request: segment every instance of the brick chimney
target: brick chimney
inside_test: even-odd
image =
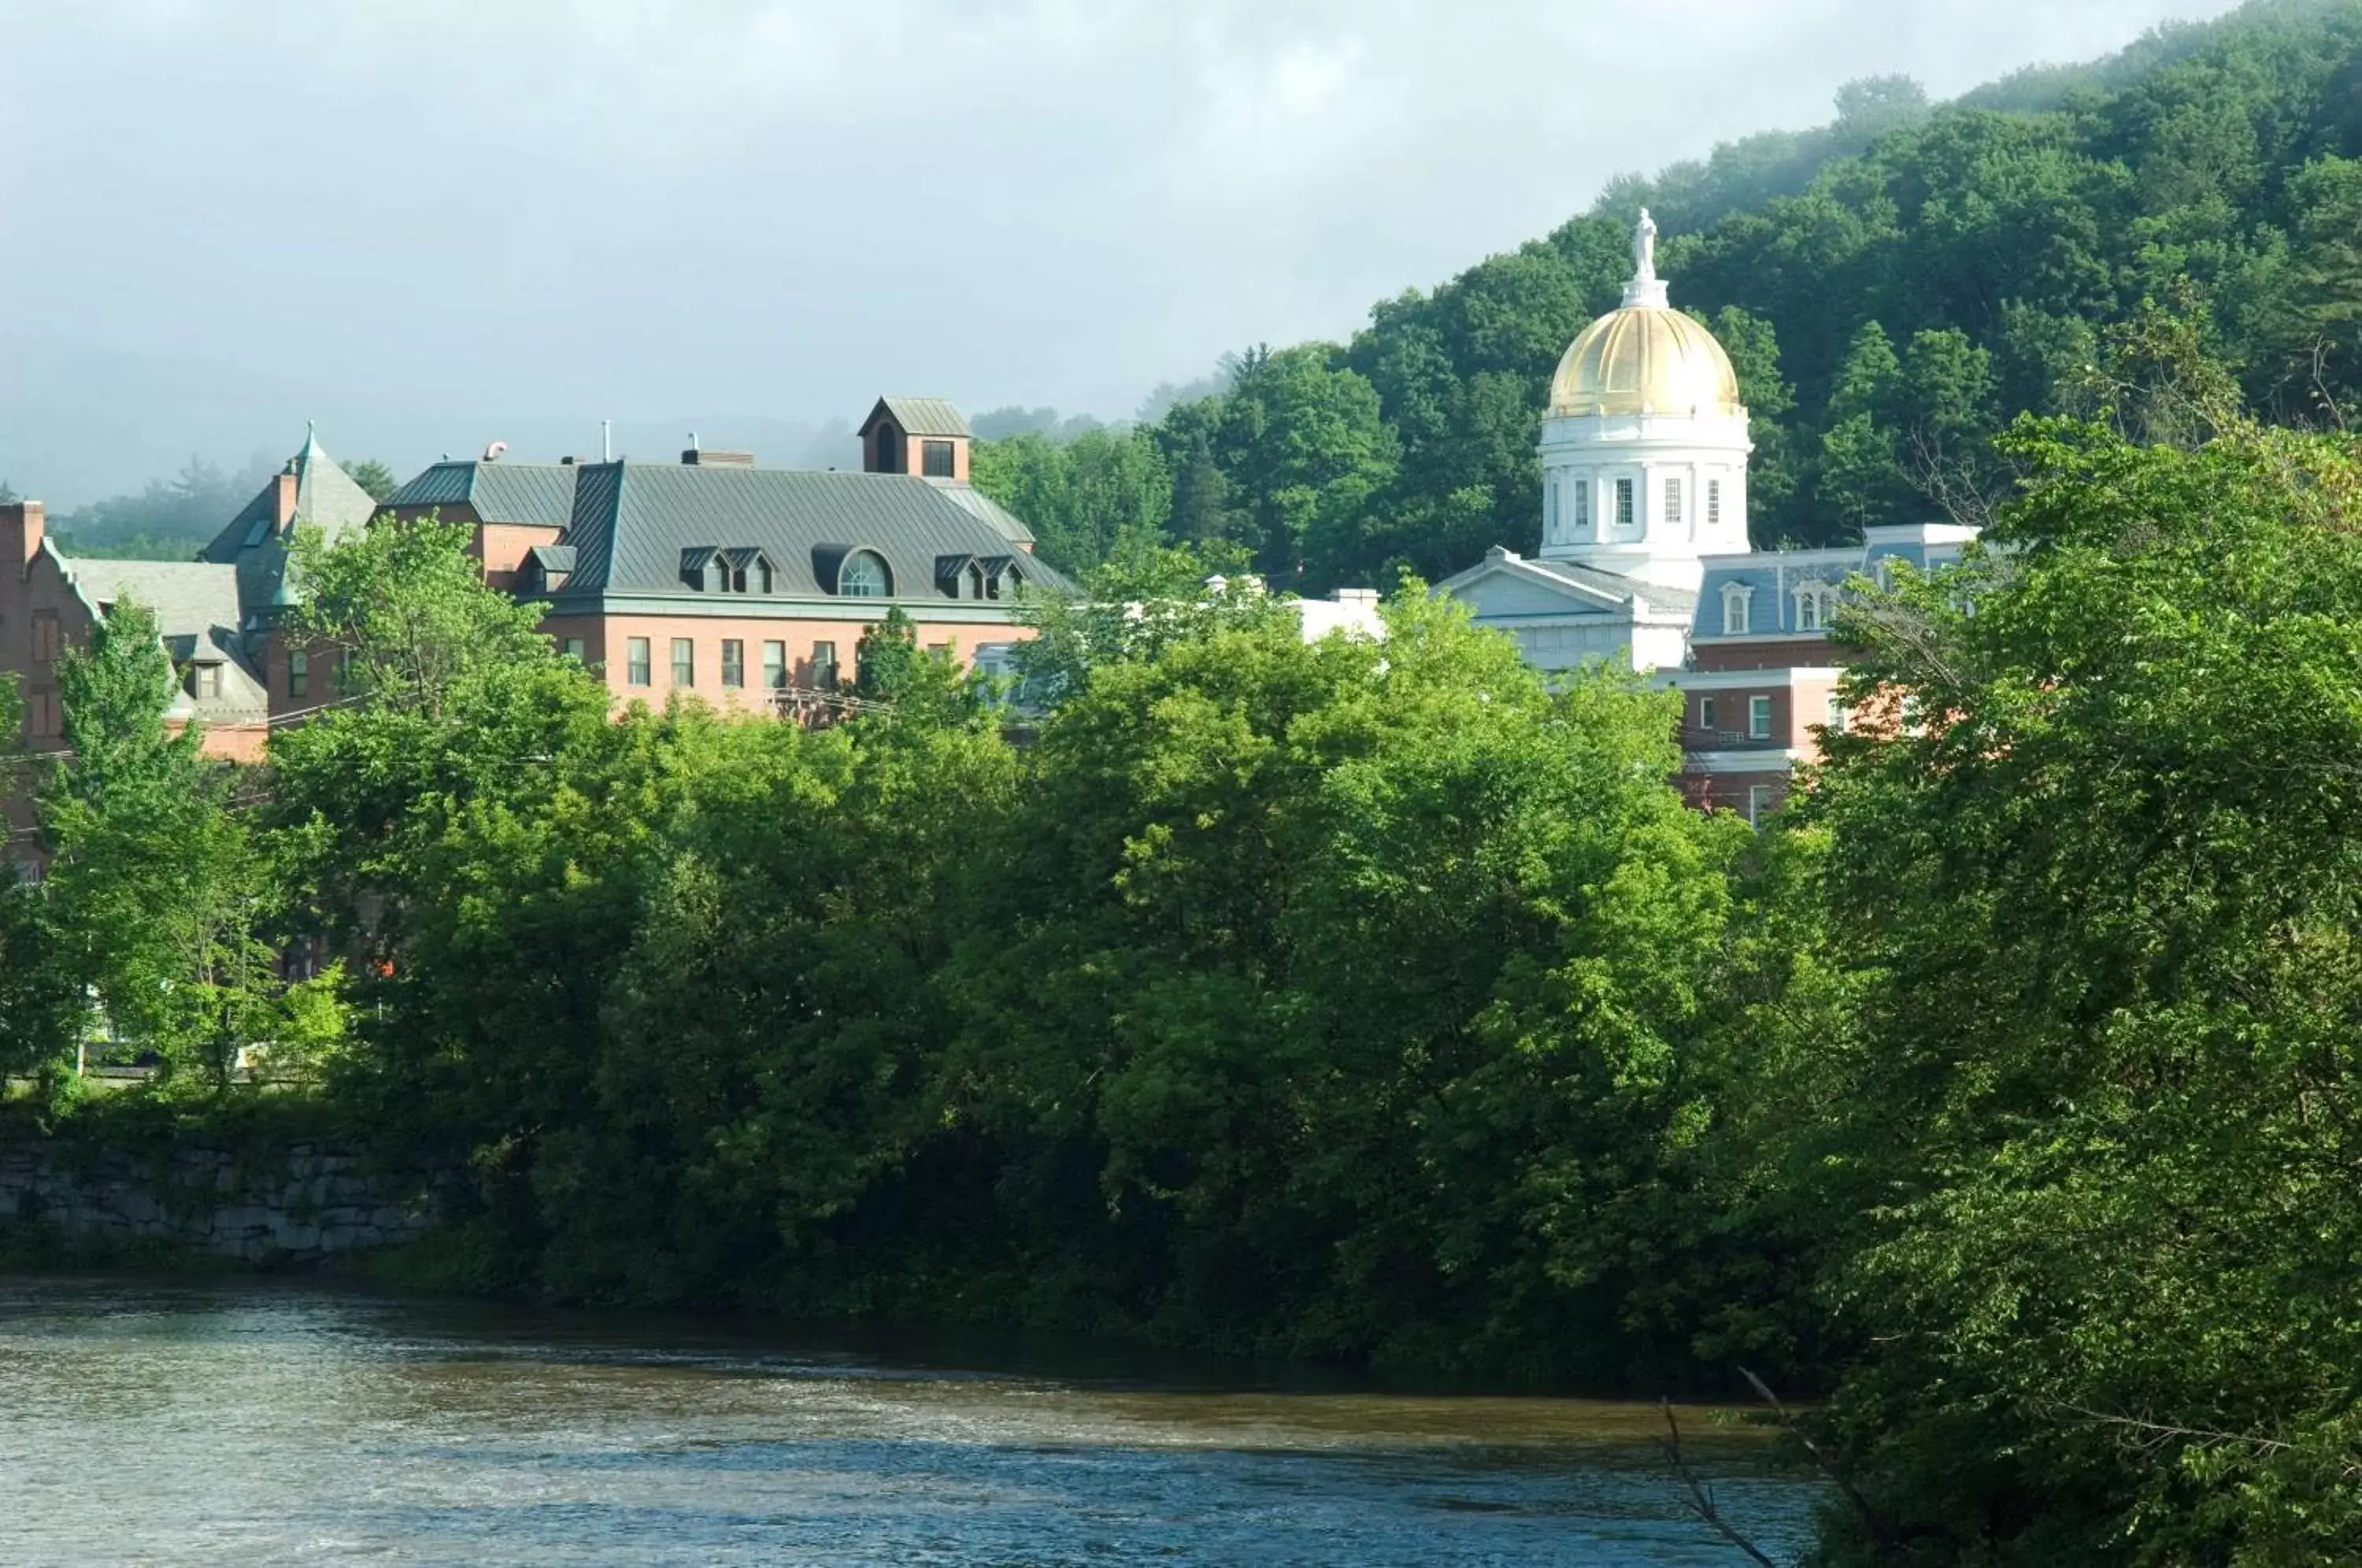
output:
[[[288,469],[274,477],[274,532],[284,532],[294,521],[297,510],[299,480],[291,464]]]
[[[37,500],[0,503],[0,558],[12,566],[21,578],[40,548],[45,532],[44,504]]]

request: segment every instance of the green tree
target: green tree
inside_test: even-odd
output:
[[[1831,1562],[2326,1562],[2348,1555],[2362,1529],[2346,1261],[2362,1216],[2348,1173],[2361,1123],[2349,1035],[2362,974],[2352,960],[2359,799],[2347,758],[2362,742],[2362,556],[2350,525],[2362,482],[2349,443],[2266,432],[2234,419],[2203,445],[2138,447],[2099,425],[2025,425],[2010,440],[2028,486],[2002,516],[1996,553],[1959,578],[1904,581],[1842,627],[1866,656],[1849,684],[1859,704],[1904,690],[1942,721],[1910,729],[1862,723],[1837,739],[1804,816],[1842,848],[1825,861],[1831,944],[1860,977],[1860,1025],[1822,1052],[1827,1114],[1784,1165],[1819,1185],[1845,1237],[1825,1297],[1865,1347],[1827,1409],[1887,1539],[1832,1515]]]
[[[274,894],[267,867],[235,805],[232,770],[204,759],[196,724],[166,725],[176,676],[149,612],[127,598],[94,627],[88,647],[70,651],[58,666],[67,755],[53,765],[38,806],[52,862],[42,888],[58,957],[70,985],[93,994],[118,1039],[159,1054],[167,1083],[193,1080],[216,1092],[226,1088],[241,1048],[270,1040],[280,1019],[274,955],[262,938]]]
[[[373,500],[381,502],[388,499],[400,486],[400,481],[391,469],[380,460],[370,458],[343,465],[348,477]]]

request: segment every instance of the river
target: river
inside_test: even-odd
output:
[[[13,1565],[164,1563],[550,1565],[890,1564],[1463,1565],[1743,1564],[1696,1519],[1650,1445],[1661,1424],[1653,1407],[1549,1398],[1417,1397],[1341,1386],[1272,1386],[1201,1367],[1049,1353],[1030,1342],[987,1350],[755,1332],[733,1325],[447,1304],[271,1282],[193,1283],[87,1277],[0,1277],[0,1561]],[[1802,1548],[1810,1491],[1762,1471],[1758,1441],[1709,1431],[1695,1415],[1692,1455],[1729,1518],[1784,1561]]]

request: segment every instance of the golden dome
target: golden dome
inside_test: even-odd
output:
[[[1745,417],[1735,373],[1725,351],[1708,330],[1694,319],[1670,308],[1624,307],[1598,318],[1575,339],[1562,359],[1553,378],[1549,410],[1551,415],[1712,414]]]

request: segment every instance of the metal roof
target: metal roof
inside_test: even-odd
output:
[[[1074,585],[1031,555],[1011,555],[1009,538],[933,483],[909,475],[678,465],[620,460],[580,467],[567,543],[575,547],[577,564],[563,593],[693,593],[681,578],[685,551],[759,549],[775,569],[774,597],[833,597],[841,561],[855,549],[873,550],[888,563],[898,599],[940,597],[934,575],[938,557],[1012,558],[1024,581],[1065,591]]]
[[[865,437],[883,415],[889,415],[905,435],[970,437],[972,433],[966,420],[954,404],[944,399],[889,395],[882,397],[856,432]]]
[[[503,461],[448,460],[434,464],[400,488],[383,503],[387,509],[421,510],[467,504],[480,522],[566,527],[570,518],[577,476],[584,465],[511,463]]]
[[[937,480],[931,481],[942,491],[972,513],[992,525],[1012,543],[1030,547],[1036,542],[1035,536],[1024,523],[972,484]]]

